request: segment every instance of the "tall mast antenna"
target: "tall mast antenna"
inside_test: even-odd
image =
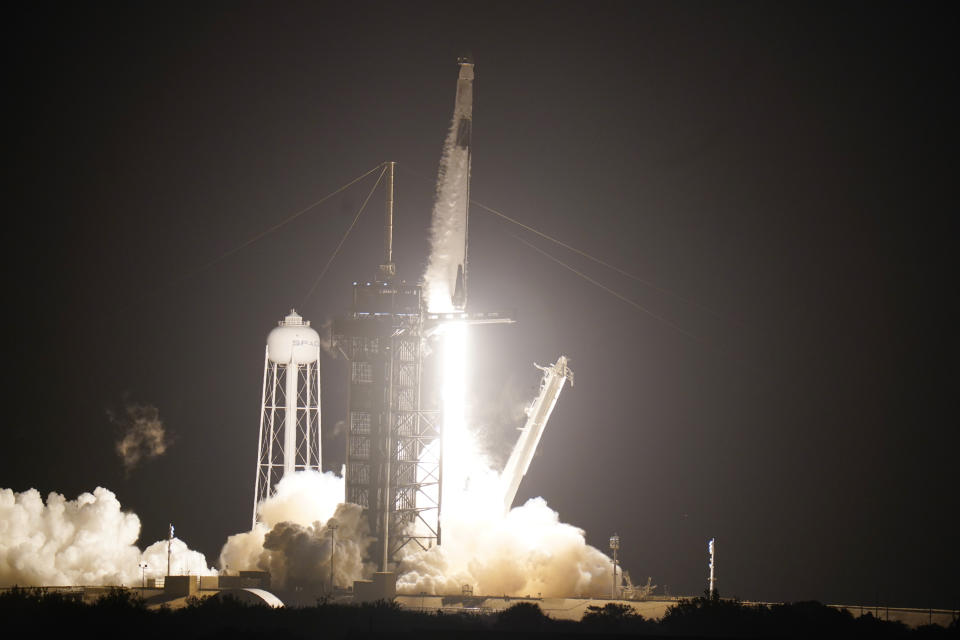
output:
[[[385,205],[384,232],[384,262],[380,266],[380,277],[384,282],[396,275],[396,269],[392,259],[393,225],[394,203],[394,194],[395,162],[386,162]]]

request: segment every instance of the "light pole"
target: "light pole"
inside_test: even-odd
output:
[[[336,531],[339,526],[336,520],[331,519],[327,525],[331,535],[330,567],[330,594],[333,595],[334,589],[334,567],[336,538]]]
[[[167,550],[167,575],[169,576],[171,573],[171,559],[172,541],[174,537],[174,526],[171,522],[169,525],[169,532]]]
[[[617,598],[617,553],[620,547],[620,537],[615,533],[610,539],[610,548],[613,552],[613,586],[612,597]]]
[[[711,538],[708,544],[708,550],[710,555],[709,568],[709,579],[708,583],[709,587],[709,597],[712,601],[715,588],[715,539]]]
[[[145,589],[145,570],[148,566],[148,564],[144,563],[139,563],[139,567],[141,568],[142,576],[142,589]]]

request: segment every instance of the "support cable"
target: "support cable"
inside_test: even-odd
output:
[[[601,283],[543,250],[529,242],[513,234],[509,234],[517,240],[530,248],[574,273],[588,282],[596,286],[642,312],[667,325],[682,334],[692,339],[703,342],[698,336],[682,328],[664,317],[659,315],[627,297]]]
[[[195,272],[201,272],[209,268],[222,261],[228,257],[242,250],[266,236],[274,232],[318,206],[331,198],[347,189],[384,166],[381,164],[343,185],[334,191],[304,208],[292,214],[280,222],[260,232],[239,245],[229,250],[218,257],[195,270]]]
[[[304,307],[339,252],[358,221],[370,199],[380,183],[387,169],[387,165],[381,165],[382,170],[371,190],[366,197],[346,232],[309,290],[301,303],[301,307]]]
[[[198,267],[194,268],[155,286],[150,290],[141,289],[138,294],[124,306],[133,307],[137,302],[168,287],[175,285],[207,270],[265,237],[276,231],[354,185],[384,166],[380,164],[343,185],[320,199],[290,215],[283,220],[258,233],[210,261]]]
[[[491,207],[470,198],[470,203],[489,213],[526,230],[617,273],[691,306],[698,308],[719,318],[726,318],[743,326],[742,322],[736,319],[663,287],[600,259],[584,251],[548,234],[519,221]],[[404,170],[411,173],[424,180],[430,180],[425,176],[407,166],[403,166]]]
[[[648,315],[673,329],[679,333],[691,339],[725,357],[738,360],[754,372],[758,374],[762,373],[759,367],[745,357],[736,357],[731,353],[670,321],[664,317],[644,307],[640,304],[599,282],[536,246],[514,234],[508,234],[520,242],[556,263],[562,266],[580,277],[638,310]]]
[[[484,210],[562,247],[626,277],[638,282],[653,289],[718,317],[728,317],[723,314],[697,302],[667,289],[661,287],[652,282],[635,275],[591,255],[586,252],[525,224],[493,208],[473,200],[469,202]],[[735,318],[731,319],[739,323]]]

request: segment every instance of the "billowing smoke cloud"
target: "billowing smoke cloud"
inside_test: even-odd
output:
[[[122,429],[121,438],[115,444],[115,449],[123,464],[125,472],[129,473],[143,460],[154,458],[164,454],[171,443],[157,408],[150,405],[130,404],[125,407],[124,415],[118,416],[109,410],[108,415],[111,421]]]
[[[405,593],[451,594],[460,592],[463,585],[471,585],[475,593],[489,595],[502,594],[519,596],[540,594],[544,597],[579,595],[596,596],[610,594],[613,563],[604,553],[586,544],[583,530],[560,522],[557,513],[548,507],[543,498],[536,498],[502,516],[494,513],[462,512],[455,518],[444,518],[444,545],[410,554],[401,561],[398,590]]]
[[[532,499],[504,514],[503,499],[504,486],[498,473],[481,453],[476,437],[467,437],[461,444],[472,451],[464,457],[468,467],[466,484],[449,492],[445,489],[444,512],[442,516],[443,545],[426,550],[411,550],[400,560],[398,590],[404,593],[448,594],[461,592],[463,585],[470,585],[476,594],[522,596],[540,594],[545,597],[577,595],[606,597],[611,591],[612,560],[602,552],[586,544],[583,530],[560,521],[559,516],[541,497]]]
[[[367,521],[362,516],[362,507],[352,504],[339,504],[331,519],[324,524],[318,521],[306,526],[288,522],[280,522],[264,536],[265,566],[277,584],[317,587],[329,580],[331,556],[334,564],[334,584],[343,587],[371,573],[375,568],[365,562],[366,551],[372,539],[367,532]],[[331,554],[332,537],[330,528],[335,525],[335,545]]]
[[[142,577],[158,577],[166,574],[166,541],[155,542],[143,554],[135,544],[140,534],[140,520],[135,514],[124,512],[114,493],[99,486],[91,493],[83,493],[74,500],[68,500],[60,493],[50,492],[45,503],[35,488],[18,494],[11,489],[0,489],[0,585],[45,586],[97,585],[138,585]],[[212,574],[202,554],[189,550],[183,541],[174,539],[172,544],[171,567],[185,573]],[[150,566],[143,575],[138,565],[144,561]]]
[[[465,330],[444,332],[444,356],[442,382],[444,389],[444,459],[452,468],[444,468],[442,528],[444,532],[442,546],[411,552],[400,561],[398,589],[402,592],[444,594],[459,593],[464,585],[470,585],[475,593],[489,595],[608,595],[612,587],[612,562],[603,552],[586,544],[583,531],[560,521],[559,516],[540,497],[505,513],[504,502],[508,485],[496,470],[502,465],[491,464],[480,443],[485,434],[477,428],[478,421],[471,415],[464,393],[470,386],[463,369],[466,365]]]
[[[206,559],[202,553],[189,549],[186,543],[175,536],[171,541],[161,540],[150,545],[143,551],[141,562],[147,565],[145,572],[145,578],[167,576],[168,542],[170,547],[169,565],[170,575],[214,575],[217,571],[207,566]]]
[[[259,507],[260,520],[251,531],[230,536],[221,551],[220,566],[230,571],[249,570],[270,571],[273,585],[282,587],[297,586],[321,589],[330,582],[331,541],[330,525],[335,523],[337,528],[334,555],[335,584],[342,587],[371,574],[374,567],[366,563],[366,553],[371,541],[361,506],[341,503],[344,493],[344,479],[330,472],[303,471],[285,476],[276,486],[275,493]]]

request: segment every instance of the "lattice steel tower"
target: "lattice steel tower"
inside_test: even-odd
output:
[[[420,284],[409,284],[397,278],[392,258],[393,196],[394,166],[392,162],[385,165],[386,189],[384,261],[372,282],[353,282],[353,299],[350,312],[336,320],[334,332],[337,345],[350,362],[350,374],[345,489],[347,502],[364,506],[371,533],[376,539],[376,553],[381,571],[387,571],[401,549],[411,544],[425,549],[437,543],[439,537],[440,451],[438,412],[421,410],[421,385],[425,335],[424,326],[425,307]]]
[[[320,341],[318,333],[292,309],[290,313],[269,333],[266,344],[253,513],[253,525],[257,523],[259,504],[271,495],[277,482],[284,476],[295,471],[312,470],[321,471],[321,426],[319,361]]]

